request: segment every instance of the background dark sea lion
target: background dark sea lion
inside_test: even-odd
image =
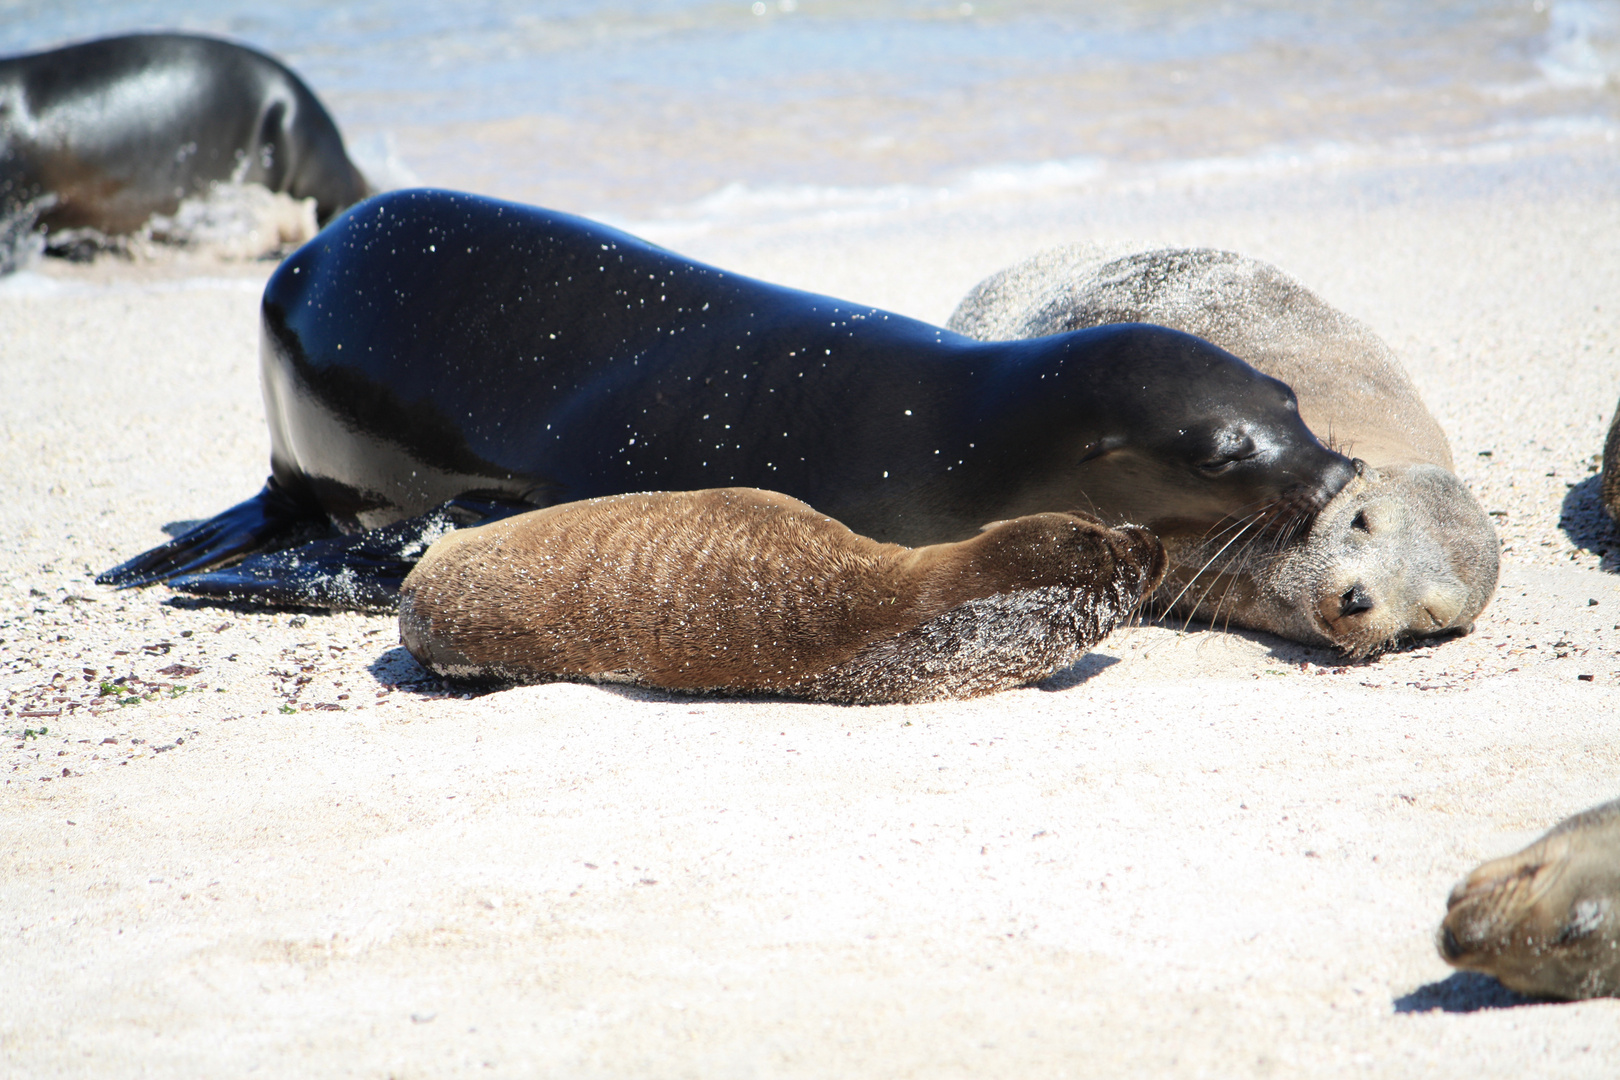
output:
[[[1521,852],[1482,864],[1452,891],[1436,944],[1443,958],[1453,966],[1492,975],[1509,988],[1529,995],[1573,999],[1620,995],[1620,799],[1569,817]]]
[[[1163,577],[1163,545],[1143,528],[1112,530],[1086,517],[1048,513],[992,524],[967,541],[912,549],[871,541],[796,500],[772,492],[734,488],[691,492],[630,494],[556,506],[446,535],[430,548],[402,585],[400,637],[414,657],[438,674],[462,679],[527,682],[564,678],[624,681],[663,689],[769,694],[856,703],[908,702],[981,695],[1038,680],[1075,662],[1114,628]]]
[[[1027,342],[984,344],[899,315],[771,285],[695,263],[621,232],[560,213],[442,191],[383,194],[350,211],[277,268],[263,295],[262,367],[273,477],[260,495],[101,576],[104,584],[139,585],[175,577],[188,592],[320,605],[352,602],[308,576],[318,566],[333,581],[357,565],[333,547],[201,574],[333,522],[345,532],[393,525],[456,497],[474,495],[523,509],[629,491],[748,486],[781,491],[878,540],[912,545],[965,539],[990,520],[1077,509],[1159,530],[1204,531],[1235,512],[1266,508],[1284,525],[1304,520],[1355,476],[1351,461],[1325,448],[1299,419],[1291,390],[1203,340],[1158,326],[1110,326]],[[387,597],[423,545],[419,534],[400,539],[403,564],[390,583],[381,567],[389,552],[372,550],[359,577],[385,584],[366,595]]]
[[[368,183],[348,158],[337,126],[317,98],[290,69],[260,52],[222,40],[183,34],[139,34],[98,40],[0,60],[0,213],[14,237],[38,226],[49,234],[82,229],[104,236],[129,235],[158,214],[173,214],[183,198],[206,193],[212,185],[227,181],[256,184],[299,199],[314,198],[320,222],[367,196]]]
[[[1148,321],[1184,330],[1210,340],[1294,388],[1303,420],[1333,446],[1355,456],[1366,467],[1294,539],[1282,545],[1231,529],[1206,535],[1187,528],[1161,534],[1171,552],[1172,569],[1154,602],[1200,617],[1270,631],[1301,642],[1332,645],[1353,655],[1366,656],[1401,639],[1467,630],[1492,598],[1499,572],[1498,542],[1489,518],[1453,472],[1449,443],[1394,354],[1373,332],[1268,264],[1224,251],[1169,249],[1112,257],[1086,244],[1051,250],[989,278],[970,292],[946,325],[982,340],[1022,339],[1123,322]]]

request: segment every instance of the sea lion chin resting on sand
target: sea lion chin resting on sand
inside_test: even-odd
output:
[[[181,34],[139,34],[95,40],[38,53],[0,59],[0,217],[13,232],[38,225],[49,233],[90,230],[104,237],[134,233],[156,214],[173,214],[183,197],[205,194],[213,184],[228,181],[257,184],[297,199],[313,198],[321,222],[368,195],[368,184],[347,156],[338,129],[318,99],[292,71],[268,56],[225,40]]]
[[[1620,799],[1568,818],[1521,852],[1482,864],[1452,891],[1436,943],[1443,958],[1453,966],[1492,975],[1508,988],[1530,995],[1569,999],[1620,996]]]
[[[1152,603],[1183,614],[1272,632],[1300,642],[1331,645],[1355,657],[1368,656],[1404,639],[1468,631],[1493,594],[1499,571],[1499,545],[1489,518],[1453,472],[1448,441],[1390,349],[1368,329],[1267,264],[1223,251],[1168,249],[1112,258],[1085,244],[1048,251],[980,283],[959,306],[947,326],[982,340],[1020,339],[1121,322],[1152,322],[1199,335],[1293,387],[1303,420],[1333,447],[1355,456],[1363,467],[1357,480],[1347,485],[1294,536],[1259,538],[1240,515],[1207,532],[1192,527],[1161,530],[1173,567]]]
[[[1203,339],[1154,325],[1107,326],[1028,341],[982,343],[891,313],[748,279],[685,258],[611,228],[554,211],[449,192],[416,189],[379,195],[348,212],[279,266],[264,290],[261,358],[273,477],[259,495],[100,576],[101,583],[128,587],[164,581],[193,594],[318,606],[390,606],[418,548],[402,540],[389,572],[384,537],[363,534],[232,563],[334,525],[348,534],[393,528],[449,500],[472,495],[524,509],[626,492],[744,486],[780,491],[879,541],[918,545],[970,538],[985,522],[1050,511],[1087,510],[1110,522],[1200,534],[1238,511],[1259,508],[1276,530],[1298,527],[1356,476],[1351,460],[1326,448],[1300,419],[1292,390]],[[358,559],[346,540],[380,549]]]
[[[799,501],[773,492],[731,488],[689,492],[620,495],[557,506],[450,533],[431,546],[401,587],[401,641],[425,667],[447,677],[504,683],[578,679],[621,681],[670,690],[768,694],[851,703],[911,702],[986,694],[1043,678],[1075,662],[1112,629],[1161,578],[1165,564],[1162,544],[1140,528],[1110,529],[1087,517],[1051,513],[994,523],[969,540],[911,549],[864,538]]]

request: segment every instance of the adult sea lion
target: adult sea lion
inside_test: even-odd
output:
[[[1109,326],[1031,341],[984,344],[899,315],[748,279],[693,262],[611,228],[555,212],[445,191],[389,192],[352,209],[278,267],[264,291],[261,356],[273,475],[261,494],[99,578],[121,587],[171,579],[188,591],[298,604],[347,604],[354,571],[389,594],[423,545],[420,533],[400,538],[399,574],[387,583],[387,551],[372,545],[359,572],[341,545],[205,572],[332,522],[345,532],[382,527],[469,494],[521,509],[632,491],[747,486],[781,491],[879,541],[916,545],[967,539],[987,521],[1076,509],[1160,531],[1204,532],[1235,513],[1268,515],[1282,529],[1307,519],[1356,475],[1352,461],[1324,447],[1300,419],[1290,389],[1202,339],[1157,326]],[[324,591],[311,567],[349,575],[343,588]]]
[[[290,69],[260,52],[222,40],[185,34],[140,34],[102,39],[0,60],[0,214],[14,234],[38,227],[50,234],[84,236],[84,229],[104,237],[134,233],[156,214],[173,214],[184,197],[203,194],[223,180],[257,184],[299,199],[314,198],[320,222],[369,194],[366,180],[348,158],[339,131],[320,101]]]
[[[1392,352],[1373,332],[1268,264],[1224,251],[1168,249],[1111,258],[1094,247],[1079,245],[1048,251],[982,282],[964,300],[946,325],[981,340],[1025,339],[1124,322],[1150,321],[1202,336],[1294,388],[1305,423],[1364,464],[1361,477],[1345,487],[1287,544],[1232,527],[1205,535],[1189,528],[1163,533],[1173,565],[1154,602],[1188,615],[1260,629],[1311,644],[1329,644],[1354,656],[1368,656],[1400,640],[1468,630],[1496,589],[1500,549],[1489,518],[1454,473],[1448,441]]]
[[[1521,852],[1482,864],[1454,888],[1448,900],[1448,911],[1437,934],[1437,946],[1444,960],[1456,967],[1492,975],[1508,988],[1530,995],[1568,999],[1620,996],[1620,799],[1569,817]]]
[[[673,690],[768,694],[854,703],[907,702],[980,695],[1035,681],[1072,664],[1111,630],[1160,579],[1166,562],[1160,542],[1142,528],[1108,529],[1089,517],[1050,513],[993,523],[968,540],[913,549],[871,541],[791,497],[755,489],[731,488],[688,492],[620,495],[550,507],[451,533],[433,544],[404,581],[400,602],[401,639],[422,665],[444,676],[484,681],[611,680]]]

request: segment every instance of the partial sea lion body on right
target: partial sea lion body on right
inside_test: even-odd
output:
[[[1025,339],[1124,322],[1149,322],[1178,329],[1213,342],[1294,389],[1302,418],[1325,442],[1362,462],[1362,476],[1339,491],[1299,534],[1280,544],[1231,529],[1205,536],[1165,535],[1173,569],[1154,601],[1188,615],[1270,631],[1300,642],[1332,645],[1354,656],[1367,656],[1399,640],[1467,630],[1489,601],[1499,578],[1499,545],[1488,516],[1454,473],[1449,443],[1394,354],[1368,327],[1333,307],[1273,266],[1233,253],[1206,249],[1166,249],[1115,257],[1084,244],[1047,251],[985,280],[966,297],[946,325],[981,340]]]
[[[1569,817],[1521,852],[1482,864],[1453,890],[1436,943],[1443,958],[1453,966],[1492,975],[1509,988],[1525,994],[1568,999],[1620,996],[1620,799]]]
[[[1601,481],[1601,499],[1603,505],[1610,518],[1620,525],[1620,406],[1616,407],[1607,436],[1603,454]]]
[[[969,540],[912,549],[867,539],[798,501],[770,491],[734,489],[623,495],[565,504],[450,533],[429,548],[401,587],[400,638],[422,665],[445,677],[506,683],[588,678],[690,692],[760,693],[851,703],[912,702],[983,694],[1038,680],[1075,662],[1132,611],[1165,571],[1163,546],[1140,528],[1110,529],[1085,516],[1050,513],[990,524]]]

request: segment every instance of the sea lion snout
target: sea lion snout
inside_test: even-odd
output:
[[[1330,643],[1356,657],[1369,656],[1402,639],[1469,632],[1490,598],[1497,576],[1496,539],[1485,513],[1452,474],[1431,465],[1367,468],[1322,510],[1305,545],[1299,573],[1311,582],[1313,608]]]
[[[1310,442],[1315,444],[1318,452],[1310,453],[1308,449],[1299,453],[1303,463],[1295,468],[1302,475],[1299,490],[1312,504],[1313,513],[1326,505],[1362,473],[1362,466],[1357,462],[1322,445],[1313,435],[1309,435]]]
[[[1388,580],[1369,579],[1357,579],[1336,594],[1330,591],[1319,602],[1318,611],[1335,632],[1346,637],[1386,631],[1420,637],[1467,630],[1473,626],[1471,619],[1461,619],[1467,609],[1468,591],[1462,582],[1453,577],[1440,581],[1431,581],[1417,595],[1402,597],[1400,590],[1388,589]]]
[[[1436,950],[1452,966],[1492,975],[1508,987],[1526,994],[1573,999],[1620,994],[1620,855],[1620,804],[1619,800],[1570,817],[1522,851],[1480,865],[1451,891],[1446,915],[1436,933]]]
[[[1437,936],[1437,946],[1443,958],[1449,963],[1455,964],[1463,955],[1465,951],[1448,924],[1442,924]]]
[[[1518,854],[1483,864],[1455,886],[1448,898],[1448,912],[1437,933],[1436,946],[1448,963],[1465,969],[1493,971],[1503,952],[1511,949],[1516,941],[1547,940],[1548,912],[1542,902],[1560,876],[1563,852],[1550,850],[1543,841]]]

